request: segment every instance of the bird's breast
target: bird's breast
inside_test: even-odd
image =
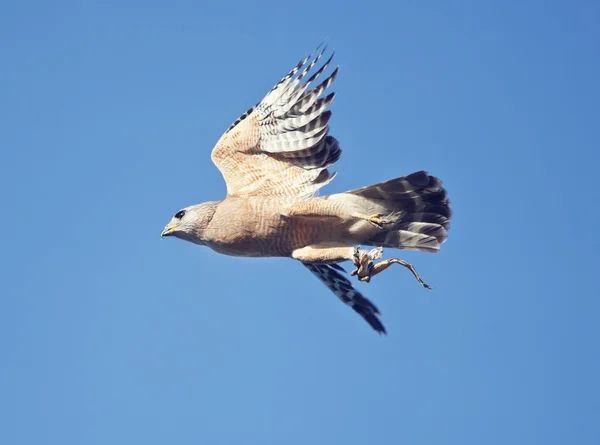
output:
[[[220,204],[206,232],[206,244],[214,250],[223,254],[238,256],[281,256],[290,255],[286,248],[285,235],[286,227],[289,223],[285,216],[285,205],[276,205],[268,200],[251,200],[231,199]]]
[[[220,203],[205,233],[205,244],[217,252],[229,255],[258,257],[275,256],[290,256],[295,249],[327,241],[334,242],[334,234],[339,231],[340,218],[336,209],[322,208],[325,203],[317,199],[297,200],[288,198],[256,197],[247,199],[235,198],[228,198]]]

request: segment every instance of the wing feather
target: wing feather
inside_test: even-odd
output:
[[[337,76],[337,68],[322,82],[313,89],[309,89],[310,85],[322,74],[332,61],[333,54],[302,84],[302,80],[318,65],[327,49],[318,47],[315,51],[303,59],[278,82],[261,101],[237,119],[221,138],[213,150],[211,158],[224,177],[229,195],[245,195],[309,197],[315,194],[323,186],[332,180],[335,175],[326,169],[339,159],[341,152],[338,141],[328,134],[331,111],[326,110],[332,103],[335,93],[320,97]]]
[[[337,265],[302,263],[324,284],[343,302],[364,318],[371,327],[380,334],[386,334],[385,328],[378,318],[379,310],[374,304],[355,289],[350,281],[340,273],[343,269]]]

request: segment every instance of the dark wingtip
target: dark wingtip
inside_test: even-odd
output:
[[[375,316],[374,315],[370,321],[370,319],[366,319],[370,326],[380,335],[387,335],[387,332],[384,326],[379,319]]]
[[[369,308],[365,306],[359,305],[355,305],[351,307],[378,333],[381,335],[387,335],[386,329],[377,316],[378,312],[374,312]]]
[[[381,335],[386,335],[387,331],[377,316],[379,312],[378,308],[369,300],[354,288],[349,280],[339,273],[344,270],[337,264],[322,264],[302,263],[312,272],[344,303],[349,306],[365,320],[375,331]]]

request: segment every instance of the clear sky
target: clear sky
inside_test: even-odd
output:
[[[41,1],[2,3],[0,17],[0,181],[3,236],[0,254],[0,443],[9,445],[298,444],[600,444],[600,317],[598,211],[600,67],[600,4],[595,1],[461,1],[355,2]],[[425,169],[443,179],[453,204],[454,217],[448,241],[437,255],[387,250],[414,263],[435,292],[422,289],[404,268],[392,269],[358,287],[380,307],[389,336],[379,336],[299,264],[287,259],[238,259],[158,235],[171,216],[183,206],[224,197],[225,186],[209,155],[222,132],[324,38],[335,51],[340,68],[330,129],[344,148],[336,179],[322,193],[335,193]]]

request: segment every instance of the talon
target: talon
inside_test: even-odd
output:
[[[392,222],[381,218],[384,216],[382,213],[377,213],[369,216],[363,215],[357,215],[359,218],[365,220],[370,224],[380,229],[383,229],[385,225],[391,224]]]
[[[378,229],[383,229],[383,226],[390,223],[391,222],[382,219],[383,214],[379,213],[372,215],[367,218],[367,222],[368,222],[375,227],[380,228]]]

